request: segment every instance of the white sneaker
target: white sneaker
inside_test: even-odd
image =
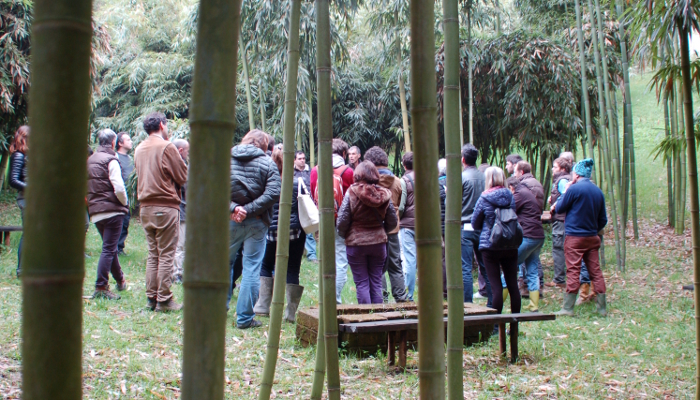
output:
[[[473,294],[473,299],[484,299],[487,297],[482,296],[479,292],[477,292]]]

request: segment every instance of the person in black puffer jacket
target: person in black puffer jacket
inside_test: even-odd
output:
[[[231,214],[230,231],[230,244],[229,248],[231,271],[231,283],[227,303],[227,309],[233,292],[233,270],[239,249],[243,244],[243,266],[242,279],[236,307],[238,328],[243,329],[262,326],[262,323],[254,319],[255,314],[253,308],[258,296],[260,280],[260,270],[265,250],[267,232],[273,217],[272,212],[273,205],[279,200],[281,182],[278,168],[269,156],[265,154],[269,142],[267,134],[259,130],[252,130],[245,135],[240,144],[231,150],[231,195],[230,210]]]
[[[299,218],[298,204],[299,184],[299,177],[293,176],[289,238],[289,248],[286,279],[286,305],[283,320],[291,323],[295,323],[295,316],[304,288],[299,285],[300,268],[306,241],[306,235],[302,228]],[[269,315],[274,282],[273,273],[275,269],[278,225],[279,203],[274,203],[273,208],[273,216],[272,221],[268,229],[266,247],[260,274],[260,290],[259,297],[254,309],[255,315]],[[278,144],[273,150],[271,156],[281,175],[283,164],[283,158],[282,145]]]
[[[500,275],[502,270],[511,299],[511,313],[520,313],[521,299],[518,289],[517,278],[517,268],[518,248],[516,247],[506,249],[493,247],[490,240],[491,231],[495,222],[495,212],[496,208],[505,209],[510,208],[515,211],[516,206],[514,198],[510,190],[504,187],[505,179],[503,171],[497,167],[489,167],[485,173],[485,190],[479,198],[474,208],[471,220],[474,230],[481,230],[479,241],[479,247],[491,287],[492,299],[492,306],[500,314],[503,308],[503,292],[500,286]]]
[[[28,137],[30,130],[29,126],[24,126],[20,127],[15,133],[14,140],[9,150],[11,154],[10,162],[9,185],[18,191],[17,200],[17,204],[20,210],[22,221],[23,222],[24,211],[26,204],[24,197],[24,191],[27,185],[27,153],[28,149],[27,145]],[[20,239],[18,247],[18,262],[16,272],[19,278],[21,274],[21,254],[23,239],[23,235]]]

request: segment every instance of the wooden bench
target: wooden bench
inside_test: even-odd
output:
[[[395,356],[396,345],[399,347],[399,356],[398,365],[402,370],[406,367],[407,343],[407,332],[411,330],[417,330],[418,324],[418,319],[398,319],[400,320],[378,321],[339,324],[339,331],[353,333],[388,332],[388,347],[387,352],[389,365],[395,365],[396,361]],[[520,314],[496,314],[469,316],[464,316],[464,327],[485,324],[499,326],[499,343],[501,356],[506,356],[506,323],[510,324],[511,363],[515,363],[518,357],[518,323],[522,322],[555,320],[557,316],[553,314],[531,313],[524,313]],[[444,324],[447,328],[447,318],[443,318]]]
[[[0,226],[0,232],[2,235],[3,242],[5,246],[10,246],[10,236],[11,232],[15,232],[22,231],[22,226]]]

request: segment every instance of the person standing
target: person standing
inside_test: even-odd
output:
[[[386,251],[387,255],[383,273],[389,275],[392,296],[396,302],[403,302],[407,301],[405,282],[401,260],[401,244],[399,238],[399,223],[395,228],[387,233]],[[405,185],[404,181],[394,175],[388,168],[388,155],[379,147],[375,146],[367,150],[365,157],[365,161],[371,162],[377,169],[379,176],[378,185],[389,190],[391,195],[392,204],[395,210],[398,222],[398,210],[403,192],[405,192]],[[387,289],[386,279],[382,278],[383,296],[385,302],[388,302],[389,293]]]
[[[186,184],[188,169],[177,149],[169,140],[167,120],[164,114],[156,112],[144,117],[143,126],[149,137],[138,145],[135,151],[134,158],[135,171],[138,177],[137,198],[141,205],[140,210],[141,223],[145,232],[148,245],[148,255],[146,269],[146,283],[147,307],[158,312],[176,311],[181,309],[182,305],[175,302],[171,291],[173,263],[179,237],[179,215],[180,199],[178,186]]]
[[[24,192],[27,186],[27,170],[28,162],[27,158],[28,148],[27,144],[30,131],[29,126],[25,125],[19,128],[15,133],[13,142],[9,150],[11,155],[10,160],[9,185],[18,191],[16,203],[20,211],[21,219],[23,224],[26,202],[24,196]],[[23,234],[19,242],[17,254],[17,265],[16,274],[18,278],[21,276],[21,255],[23,240]]]
[[[289,241],[286,281],[286,299],[283,320],[291,323],[295,323],[295,315],[304,290],[299,281],[300,270],[306,237],[300,223],[298,209],[299,177],[293,176],[290,218]],[[273,293],[274,273],[275,272],[278,229],[279,203],[274,203],[272,210],[272,219],[267,232],[265,252],[260,272],[260,287],[259,296],[253,310],[256,315],[269,315]],[[271,157],[277,167],[280,174],[282,174],[283,164],[283,154],[281,144],[273,149]]]
[[[489,282],[495,284],[491,287],[492,301],[492,308],[496,309],[498,314],[502,314],[503,304],[503,292],[498,284],[502,271],[511,299],[511,313],[519,313],[521,306],[521,298],[518,290],[517,277],[518,246],[503,248],[494,246],[491,242],[490,236],[496,217],[496,209],[510,209],[515,210],[515,203],[512,193],[504,187],[505,175],[499,167],[489,167],[485,173],[485,190],[478,199],[472,215],[472,225],[475,230],[480,230],[479,248],[481,252]]]
[[[302,180],[307,188],[310,188],[310,169],[308,164],[306,164],[306,156],[304,152],[298,149],[295,154],[294,169],[294,177]],[[305,247],[308,261],[317,262],[316,247],[316,243],[313,234],[306,235]]]
[[[339,235],[345,239],[348,258],[357,290],[357,299],[359,304],[383,304],[382,287],[382,279],[386,255],[387,232],[393,231],[398,225],[397,216],[391,200],[392,195],[389,190],[379,185],[380,175],[373,163],[365,161],[359,164],[354,174],[355,182],[349,189],[338,212],[337,229]]]
[[[579,161],[573,169],[571,182],[565,192],[552,207],[551,212],[566,213],[565,222],[565,231],[566,237],[564,246],[567,269],[567,286],[562,309],[556,314],[560,315],[573,316],[573,311],[580,285],[579,277],[582,260],[586,263],[593,287],[596,293],[596,304],[598,313],[603,316],[607,315],[606,308],[606,286],[599,262],[599,251],[601,240],[598,234],[607,225],[607,218],[605,206],[605,199],[602,191],[590,181],[594,162],[590,158]]]
[[[358,146],[352,146],[348,151],[348,165],[354,170],[361,161],[361,152]]]
[[[133,143],[128,133],[126,132],[119,132],[117,135],[116,151],[121,171],[122,178],[125,185],[134,169],[133,158],[127,154],[133,149]],[[131,213],[130,215],[130,208],[124,216],[122,230],[118,243],[118,255],[123,256],[127,255],[124,250],[125,246],[125,242],[128,235],[128,230],[130,223]]]
[[[187,183],[177,187],[180,195],[180,203],[179,230],[177,247],[174,258],[173,281],[176,283],[182,283],[184,268],[185,247],[186,235],[186,197]],[[175,139],[173,142],[185,164],[189,165],[189,149],[190,147],[188,141],[183,139]]]
[[[505,166],[508,174],[509,175],[513,175],[514,173],[515,167],[517,163],[523,160],[523,158],[518,154],[513,154],[506,156],[506,164]]]
[[[343,198],[349,188],[354,182],[354,170],[345,164],[345,160],[348,150],[348,146],[346,142],[335,137],[332,141],[332,163],[334,178],[334,199],[336,194],[336,190],[340,190],[339,196]],[[336,298],[337,304],[342,304],[342,291],[347,281],[348,262],[347,257],[345,240],[340,236],[336,229],[335,234],[335,251],[336,273]],[[317,165],[311,170],[310,177],[310,190],[315,201],[318,203],[317,195],[318,169]],[[341,184],[339,188],[335,184],[336,177],[340,179]],[[336,215],[341,202],[339,200],[336,205]]]
[[[417,265],[415,235],[415,203],[414,198],[415,178],[415,174],[413,170],[413,152],[408,151],[403,155],[402,162],[405,172],[402,179],[406,188],[406,195],[399,207],[400,222],[399,220],[401,242],[405,261],[404,268],[405,283],[408,301],[412,301],[416,283],[416,271]]]
[[[519,182],[532,192],[539,204],[540,210],[542,210],[544,205],[544,190],[542,184],[532,175],[531,171],[532,167],[527,161],[519,161],[515,166],[513,176],[518,177]]]
[[[268,135],[261,130],[255,129],[248,132],[237,146],[231,149],[231,195],[230,210],[231,216],[229,250],[231,270],[231,281],[227,302],[227,309],[232,296],[234,280],[234,267],[236,263],[239,249],[243,246],[242,257],[242,278],[236,306],[236,326],[240,329],[260,327],[262,323],[255,319],[254,305],[259,295],[261,266],[266,249],[266,238],[273,216],[273,205],[279,201],[281,182],[277,166],[265,152],[268,147]]]
[[[551,283],[546,284],[546,286],[564,288],[566,287],[566,266],[564,254],[565,222],[565,213],[554,213],[551,215],[552,223],[552,255],[554,266],[554,275]],[[548,202],[551,207],[565,191],[566,186],[571,180],[571,163],[567,158],[559,157],[553,161],[552,176],[552,188]]]
[[[487,306],[492,303],[492,296],[489,283],[490,276],[487,276],[480,249],[480,238],[481,232],[473,226],[473,215],[475,206],[485,188],[485,177],[476,166],[478,151],[472,144],[465,144],[462,148],[462,157],[463,171],[461,176],[462,182],[462,205],[461,222],[462,226],[461,241],[461,250],[464,302],[473,302],[473,277],[472,273],[475,256],[480,270],[486,281]]]
[[[525,276],[529,293],[530,304],[524,308],[534,312],[538,311],[540,282],[538,273],[539,257],[540,251],[544,243],[544,230],[541,219],[541,209],[538,201],[532,192],[515,177],[511,177],[507,179],[507,184],[515,200],[517,217],[523,231],[523,240],[518,249],[518,266],[524,263],[526,272]]]
[[[98,262],[97,277],[92,298],[105,298],[111,300],[117,300],[121,297],[109,290],[109,274],[111,274],[117,283],[117,290],[122,291],[127,289],[124,275],[119,262],[117,248],[122,229],[124,217],[128,211],[127,195],[118,158],[114,150],[117,142],[117,135],[110,129],[102,129],[97,136],[99,146],[92,155],[88,158],[87,167],[88,178],[87,183],[87,198],[90,221],[94,223],[103,241],[102,251]]]

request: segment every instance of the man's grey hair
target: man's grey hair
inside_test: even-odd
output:
[[[186,147],[190,145],[189,144],[187,140],[183,139],[176,139],[172,142],[176,147],[177,149],[181,149]]]
[[[97,137],[98,144],[101,146],[111,146],[112,144],[115,140],[117,136],[115,132],[108,128],[107,129],[103,129],[98,132]]]
[[[358,146],[353,146],[349,148],[348,152],[352,151],[353,150],[354,150],[359,154],[361,155],[361,152]]]

